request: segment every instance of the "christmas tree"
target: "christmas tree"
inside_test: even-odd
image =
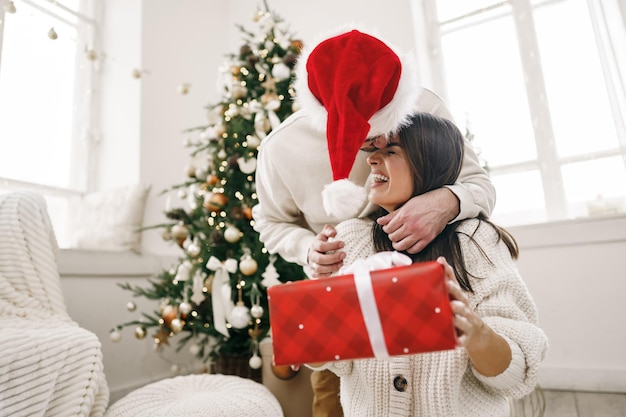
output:
[[[117,340],[123,327],[134,327],[135,336],[139,339],[151,334],[157,351],[169,344],[169,339],[175,337],[178,341],[177,351],[185,346],[204,363],[211,363],[223,357],[243,357],[253,370],[262,367],[257,343],[268,334],[269,322],[266,289],[278,283],[302,279],[306,276],[300,266],[288,263],[279,256],[269,254],[255,232],[251,209],[257,203],[254,178],[258,148],[267,134],[294,111],[292,83],[295,75],[294,66],[302,46],[300,41],[292,38],[282,19],[270,12],[265,2],[253,17],[256,31],[249,31],[238,25],[245,41],[238,54],[230,54],[221,70],[222,99],[219,103],[208,106],[208,124],[185,131],[191,137],[186,144],[190,149],[191,162],[187,169],[187,179],[164,192],[176,192],[184,207],[168,208],[165,214],[168,222],[148,227],[163,229],[163,239],[176,243],[183,252],[174,268],[163,271],[145,287],[120,284],[135,295],[155,301],[155,311],[142,314],[140,318],[115,327],[111,332],[111,339]],[[135,311],[135,303],[129,302],[128,310]]]

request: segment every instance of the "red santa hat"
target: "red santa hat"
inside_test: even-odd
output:
[[[325,129],[330,160],[333,176],[333,183],[326,185],[322,193],[323,203],[327,214],[339,220],[356,217],[365,205],[367,194],[365,189],[347,180],[358,152],[367,138],[390,134],[398,130],[415,110],[415,105],[421,90],[418,83],[416,71],[409,64],[409,60],[397,53],[388,44],[373,36],[354,29],[323,40],[309,52],[304,51],[297,65],[296,89],[298,104],[311,115],[314,125]]]

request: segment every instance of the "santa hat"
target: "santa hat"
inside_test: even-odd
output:
[[[408,59],[400,55],[390,46],[374,36],[353,29],[323,40],[309,52],[304,51],[297,63],[295,84],[298,104],[311,115],[314,125],[325,129],[330,160],[333,176],[333,183],[326,185],[322,193],[324,207],[328,215],[340,220],[356,217],[365,204],[367,195],[366,190],[347,180],[358,152],[368,137],[387,135],[396,131],[405,123],[413,112],[420,90],[416,72],[411,66]]]

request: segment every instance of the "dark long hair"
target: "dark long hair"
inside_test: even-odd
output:
[[[460,173],[464,154],[464,139],[462,134],[452,122],[427,113],[417,113],[411,117],[409,124],[399,130],[397,134],[400,140],[400,146],[405,150],[414,185],[413,197],[455,183]],[[458,234],[465,233],[490,263],[488,256],[473,237],[477,230],[485,224],[495,229],[498,239],[505,243],[513,258],[517,258],[519,252],[517,244],[512,235],[504,229],[494,224],[481,215],[476,229],[470,234],[457,231],[459,222],[448,224],[440,234],[427,246],[417,254],[407,254],[416,262],[434,260],[443,255],[453,268],[459,283],[464,290],[472,292],[470,273],[466,270]],[[374,220],[372,233],[376,252],[394,250],[388,236]],[[373,220],[388,213],[385,209],[379,208],[370,215]]]

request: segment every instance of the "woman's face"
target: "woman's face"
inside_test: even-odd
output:
[[[370,141],[362,148],[364,151],[371,152],[367,159],[371,169],[373,180],[368,197],[369,201],[382,207],[386,210],[390,212],[394,210],[412,197],[414,185],[405,151],[400,145],[398,136],[394,136],[388,141],[383,137],[379,137]]]

